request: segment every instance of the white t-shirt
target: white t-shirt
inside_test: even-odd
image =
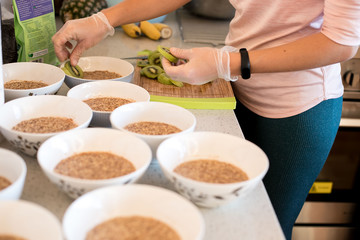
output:
[[[226,39],[226,44],[237,48],[258,49],[273,47],[296,40],[314,33],[321,32],[332,40],[342,45],[356,46],[360,45],[360,0],[229,0],[236,10],[234,18],[231,22],[229,33]],[[343,87],[340,72],[340,63],[304,71],[276,73],[252,74],[251,79],[247,80],[240,79],[232,84],[236,96],[243,104],[256,113],[264,117],[275,118],[289,117],[305,111],[326,99],[341,97],[343,93]]]

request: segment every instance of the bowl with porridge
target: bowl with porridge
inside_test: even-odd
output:
[[[136,102],[121,106],[113,111],[110,116],[110,121],[113,128],[130,133],[144,140],[148,143],[152,150],[154,157],[159,144],[164,140],[172,136],[194,131],[196,124],[196,118],[190,111],[182,107],[173,104],[161,102]]]
[[[41,168],[50,181],[56,185],[70,197],[75,199],[87,192],[110,185],[117,185],[130,184],[136,182],[145,172],[150,164],[152,155],[149,146],[142,140],[132,135],[109,128],[95,128],[79,129],[59,134],[48,139],[41,145],[37,155],[38,162]]]
[[[268,158],[260,148],[251,142],[240,137],[218,132],[201,132],[194,132],[172,137],[162,142],[158,148],[156,157],[164,174],[173,184],[175,188],[179,193],[193,202],[198,206],[212,208],[217,207],[230,202],[250,192],[261,182],[267,171],[269,166]]]
[[[103,56],[91,56],[87,57],[80,57],[77,68],[69,66],[77,73],[77,70],[81,70],[82,74],[70,74],[65,68],[67,62],[62,63],[60,68],[65,70],[65,78],[64,83],[70,88],[82,83],[106,80],[127,82],[131,81],[134,75],[134,66],[129,62],[125,60],[119,58]]]
[[[50,137],[62,132],[80,128],[87,128],[92,118],[92,110],[87,104],[80,100],[64,96],[54,95],[40,95],[38,96],[24,97],[12,100],[6,103],[0,107],[0,130],[5,139],[18,150],[30,156],[36,156],[37,150],[44,141]]]
[[[67,96],[81,100],[88,104],[93,110],[93,117],[90,126],[101,127],[111,127],[110,119],[110,115],[113,110],[122,105],[134,102],[146,102],[150,100],[150,96],[149,92],[145,89],[137,85],[130,83],[126,82],[103,80],[105,81],[92,82],[84,83],[76,86],[72,88],[68,91]]]
[[[64,240],[63,236],[61,224],[57,217],[47,209],[42,206],[32,202],[23,200],[8,200],[4,201],[0,201],[0,239],[7,240]]]
[[[88,193],[77,199],[69,206],[64,215],[63,222],[63,232],[67,240],[77,240],[81,239],[88,240],[118,239],[117,236],[125,236],[121,239],[173,240],[200,240],[204,239],[205,225],[203,217],[198,208],[192,203],[175,192],[164,188],[150,185],[136,184],[130,185],[110,186],[95,190]]]
[[[9,101],[18,98],[28,96],[45,95],[49,95],[56,94],[62,85],[64,81],[65,77],[65,73],[59,68],[53,65],[44,63],[28,62],[17,62],[13,63],[8,63],[3,65],[4,93],[5,91],[5,101]]]
[[[0,201],[5,200],[15,200],[19,199],[22,193],[27,172],[27,167],[25,162],[21,156],[14,152],[0,147]]]

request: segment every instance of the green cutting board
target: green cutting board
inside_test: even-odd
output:
[[[140,75],[140,67],[136,67],[132,83],[136,84],[144,88],[149,92],[151,97],[150,100],[155,101],[171,103],[188,109],[235,109],[236,105],[236,101],[234,95],[230,82],[221,79],[217,79],[212,82],[202,85],[191,85],[185,83],[183,87],[179,87],[172,85],[165,85],[160,83],[156,80],[145,77]]]

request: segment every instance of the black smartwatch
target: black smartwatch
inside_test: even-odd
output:
[[[241,75],[243,79],[249,79],[251,75],[250,66],[250,62],[248,53],[246,48],[242,48],[238,51],[240,52],[241,60]]]

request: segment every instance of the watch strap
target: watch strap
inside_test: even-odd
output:
[[[242,48],[238,51],[240,52],[241,60],[241,75],[243,79],[249,79],[251,75],[250,65],[250,61],[247,49],[246,48]]]

